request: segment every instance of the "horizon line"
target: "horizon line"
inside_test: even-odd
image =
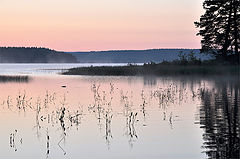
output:
[[[100,52],[115,51],[139,51],[154,50],[176,50],[174,49],[181,50],[200,50],[200,48],[148,48],[144,49],[117,49],[101,50],[89,50],[73,51],[59,51],[62,52]]]
[[[36,48],[40,49],[40,48],[44,49],[48,49],[53,50],[59,52],[100,52],[115,51],[139,51],[154,50],[176,50],[174,49],[183,50],[200,50],[200,48],[166,48],[168,47],[164,48],[165,47],[159,48],[153,48],[137,49],[116,49],[100,50],[87,50],[71,51],[66,51],[54,49],[48,47],[38,46],[0,46],[0,48]]]

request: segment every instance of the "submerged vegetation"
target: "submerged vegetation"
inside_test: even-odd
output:
[[[187,93],[185,88],[178,87],[173,84],[166,86],[166,88],[157,88],[147,93],[142,90],[141,98],[143,99],[142,103],[138,110],[133,104],[132,98],[133,93],[116,88],[113,83],[109,84],[109,90],[102,89],[100,84],[93,83],[91,87],[91,91],[93,95],[93,102],[84,108],[88,108],[83,110],[83,106],[75,107],[69,104],[65,95],[61,96],[55,92],[46,91],[45,95],[41,99],[39,96],[36,98],[31,96],[24,91],[19,93],[15,96],[9,96],[1,101],[1,109],[8,110],[13,113],[24,114],[24,116],[30,113],[35,117],[35,125],[33,129],[36,134],[37,138],[41,138],[42,134],[46,134],[44,136],[46,143],[46,157],[48,158],[51,154],[51,143],[53,136],[51,136],[51,131],[54,127],[60,134],[57,145],[64,155],[68,154],[64,147],[69,132],[75,128],[78,130],[82,124],[82,120],[87,113],[89,116],[93,115],[100,130],[104,127],[104,137],[108,149],[110,149],[111,141],[113,138],[112,130],[111,126],[113,121],[117,119],[120,114],[123,118],[124,135],[126,137],[130,147],[132,148],[139,138],[137,133],[136,126],[139,127],[141,122],[143,127],[147,127],[144,121],[147,118],[146,111],[147,100],[154,101],[159,104],[155,106],[164,112],[164,116],[163,121],[169,123],[171,129],[174,116],[173,118],[172,112],[167,112],[168,107],[176,102],[184,101],[183,92]],[[22,143],[24,139],[20,135],[16,140],[16,135],[19,130],[16,130],[10,134],[10,147],[14,149],[14,151],[18,151],[17,145]],[[121,104],[122,110],[112,106],[114,98],[117,98]]]
[[[63,156],[67,157],[72,155],[70,149],[73,139],[77,139],[74,135],[84,136],[84,131],[96,132],[99,128],[101,143],[106,143],[106,150],[110,149],[115,146],[117,140],[120,140],[118,136],[123,136],[125,143],[129,145],[129,148],[136,148],[138,143],[144,142],[144,134],[154,128],[158,134],[162,134],[158,131],[177,129],[186,118],[185,114],[179,112],[179,108],[189,104],[193,105],[198,104],[198,113],[195,119],[203,131],[203,151],[211,158],[218,156],[239,157],[239,104],[240,100],[239,93],[239,79],[223,80],[220,75],[216,81],[212,79],[207,82],[201,79],[191,80],[188,78],[183,79],[169,78],[163,78],[161,85],[157,85],[153,87],[145,87],[137,89],[125,88],[120,84],[111,82],[101,83],[90,82],[88,86],[89,95],[85,103],[81,95],[77,96],[77,100],[73,99],[71,95],[66,92],[55,92],[51,90],[42,91],[42,94],[29,94],[29,91],[20,90],[14,94],[4,95],[0,101],[0,114],[8,112],[8,117],[17,119],[21,118],[26,119],[35,119],[30,122],[27,121],[28,127],[17,127],[13,124],[11,129],[6,137],[9,139],[9,146],[14,153],[20,153],[29,139],[23,133],[23,129],[29,128],[31,133],[34,133],[44,147],[40,151],[48,158],[53,158],[54,153],[60,151]],[[59,86],[62,91],[71,87],[62,88]],[[82,143],[78,145],[80,147],[85,144],[83,141]],[[157,129],[160,124],[163,129]],[[78,138],[80,143],[82,141]]]

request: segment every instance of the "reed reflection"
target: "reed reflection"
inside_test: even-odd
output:
[[[57,89],[44,90],[39,93],[33,94],[28,90],[18,90],[9,95],[5,93],[1,101],[1,105],[5,112],[9,112],[8,117],[17,112],[20,115],[14,117],[18,120],[24,112],[26,118],[35,120],[26,122],[27,126],[32,128],[34,134],[34,138],[37,138],[39,142],[44,142],[44,153],[47,158],[51,158],[55,152],[60,151],[60,155],[67,156],[72,155],[68,148],[73,143],[72,137],[76,140],[78,135],[86,132],[90,133],[98,129],[97,135],[101,136],[101,141],[106,143],[107,150],[112,150],[112,146],[121,140],[122,135],[126,144],[131,148],[139,147],[144,139],[143,137],[145,132],[155,133],[153,127],[156,127],[156,131],[161,131],[160,126],[167,124],[165,128],[170,130],[174,128],[177,123],[178,118],[175,107],[187,101],[189,94],[189,87],[183,82],[166,81],[165,83],[156,87],[149,87],[143,84],[143,87],[139,87],[135,88],[131,86],[127,87],[118,83],[111,82],[107,83],[102,82],[88,83],[85,90],[79,89],[75,87],[67,85],[67,88],[62,88],[62,82]],[[85,91],[87,99],[84,99],[83,96],[71,96],[78,94],[78,91]],[[81,146],[81,142],[75,143],[75,145]],[[90,134],[87,139],[93,138]],[[29,138],[26,137],[22,139],[25,141]],[[11,146],[15,147],[13,141]],[[30,89],[35,87],[34,84]],[[13,130],[18,128],[13,127]]]

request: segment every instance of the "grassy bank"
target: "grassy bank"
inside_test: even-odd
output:
[[[88,67],[72,68],[62,74],[67,75],[96,75],[127,76],[148,75],[153,75],[157,76],[166,75],[203,75],[232,74],[239,74],[239,66],[233,65],[228,65],[224,66],[220,65],[183,65],[163,64],[146,64],[142,66],[131,65],[127,66],[116,66],[112,67],[110,66],[92,67]]]

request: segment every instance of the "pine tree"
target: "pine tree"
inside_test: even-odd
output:
[[[202,52],[206,52],[212,54],[217,57],[221,57],[227,59],[229,54],[230,55],[234,54],[239,60],[240,38],[240,0],[205,0],[203,4],[203,8],[205,9],[205,14],[200,17],[200,22],[195,22],[196,27],[200,28],[198,35],[202,36],[202,42],[201,40],[202,48]]]

